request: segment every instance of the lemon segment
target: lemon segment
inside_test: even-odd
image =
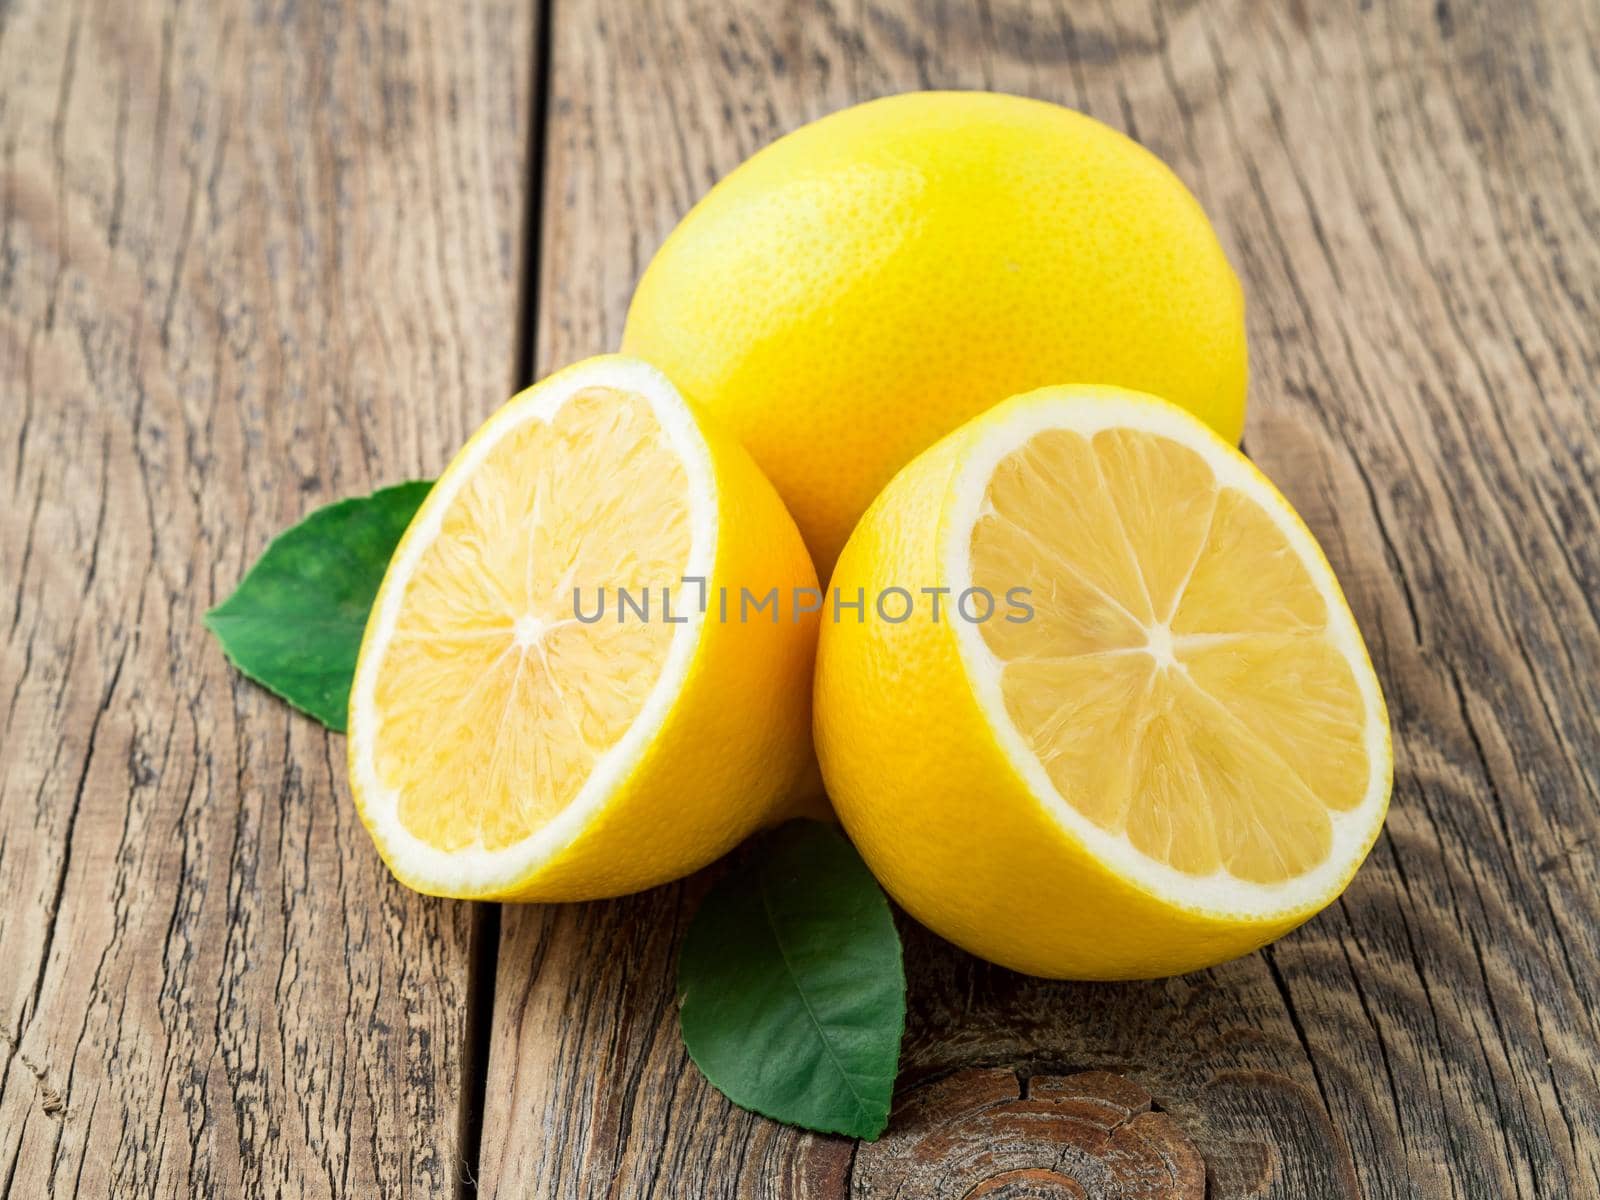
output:
[[[811,587],[815,580],[800,539],[773,491],[741,450],[704,428],[660,373],[631,359],[601,358],[570,368],[513,399],[480,430],[436,484],[396,552],[368,623],[351,699],[350,775],[358,807],[384,858],[403,882],[447,895],[566,899],[614,894],[676,877],[713,859],[769,816],[807,764],[805,677],[816,624],[728,624],[709,617],[704,598],[725,585]],[[721,709],[731,696],[748,701],[737,711]]]
[[[1282,497],[1243,456],[1177,407],[1116,388],[1047,388],[993,408],[913,461],[875,502],[842,554],[832,587],[934,586],[1026,597],[1027,619],[825,626],[819,656],[815,721],[821,765],[838,813],[870,864],[910,913],[974,952],[1032,973],[1087,978],[1139,977],[1194,969],[1252,949],[1312,915],[1341,891],[1378,834],[1393,771],[1383,699],[1355,624],[1322,551]]]
[[[1327,808],[1343,810],[1360,797],[1369,773],[1364,737],[1364,704],[1349,664],[1326,640],[1328,607],[1306,565],[1260,505],[1236,489],[1222,487],[1201,455],[1154,432],[1115,428],[1089,436],[1056,428],[1036,433],[994,467],[971,538],[972,584],[1001,595],[1026,572],[1039,599],[1031,627],[982,625],[983,640],[999,666],[1000,688],[1012,723],[1061,796],[1101,829],[1124,835],[1145,857],[1201,877],[1221,871],[1256,882],[1278,882],[1303,873],[1327,856],[1332,836]]]
[[[437,536],[423,549],[387,648],[387,664],[374,689],[374,704],[384,715],[374,734],[377,781],[400,796],[397,818],[408,833],[430,846],[453,852],[475,844],[496,851],[528,838],[572,803],[586,777],[632,726],[664,667],[675,628],[663,623],[580,622],[573,612],[573,584],[609,578],[635,592],[682,578],[689,570],[690,533],[687,477],[642,395],[592,386],[572,396],[548,421],[530,421],[512,430],[492,448],[446,512]],[[616,491],[591,486],[610,471]]]

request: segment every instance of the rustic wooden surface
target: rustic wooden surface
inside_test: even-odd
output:
[[[1214,1197],[1574,1197],[1600,1195],[1600,143],[1600,13],[1583,0],[1514,4],[1364,2],[890,3],[785,7],[748,0],[556,0],[543,12],[500,0],[262,5],[10,0],[0,10],[0,593],[5,604],[0,851],[0,1177],[4,1195],[492,1195],[496,1197],[872,1197],[888,1195],[1108,1196],[1116,1147],[1149,1194]],[[896,1119],[875,1147],[801,1134],[733,1109],[700,1079],[676,1038],[674,950],[704,877],[615,904],[495,910],[417,899],[388,882],[347,807],[339,741],[230,676],[197,622],[277,528],[320,501],[436,468],[515,380],[616,344],[631,283],[676,218],[720,175],[773,136],[855,99],[926,86],[986,86],[1061,100],[1127,130],[1169,161],[1206,204],[1248,291],[1253,369],[1248,449],[1302,510],[1340,571],[1388,692],[1398,748],[1395,807],[1373,858],[1337,906],[1269,951],[1184,979],[1112,986],[1042,983],[987,966],[907,926],[912,1008]]]
[[[449,1196],[462,1176],[473,910],[418,898],[388,879],[343,792],[343,741],[232,676],[199,622],[278,528],[324,500],[437,469],[511,385],[516,347],[535,13],[491,0],[379,9],[360,0],[281,7],[132,0],[31,0],[0,4],[0,576],[6,631],[0,666],[0,1193],[12,1196]]]

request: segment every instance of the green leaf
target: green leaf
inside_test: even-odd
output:
[[[345,730],[349,692],[368,613],[394,549],[432,484],[424,480],[381,489],[366,497],[348,499],[321,508],[274,539],[231,596],[206,614],[205,620],[229,659],[243,674],[336,731]]]
[[[679,960],[680,1025],[687,1050],[711,1083],[738,1105],[777,1120],[820,1131],[876,1140],[887,1124],[905,1017],[905,980],[899,939],[886,898],[851,845],[833,825],[795,820],[759,838],[736,869],[711,890],[688,930]]]

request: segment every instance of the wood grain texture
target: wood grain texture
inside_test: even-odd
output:
[[[344,793],[343,742],[231,674],[200,622],[277,530],[323,501],[433,471],[507,392],[515,359],[534,14],[511,1],[214,5],[140,0],[15,0],[0,4],[0,687],[4,771],[0,807],[0,1194],[7,1196],[447,1196],[461,1179],[470,908],[417,898],[384,872]]]
[[[1063,1173],[1060,1088],[1092,1086],[1135,1122],[1150,1097],[1171,1196],[1193,1195],[1193,1148],[1217,1197],[1573,1197],[1600,1194],[1600,399],[1600,15],[1580,0],[1515,5],[1205,2],[874,2],[794,8],[748,0],[556,0],[547,106],[534,103],[536,13],[512,0],[263,6],[12,0],[0,9],[0,737],[0,1195],[443,1195],[472,1189],[472,939],[499,939],[479,1178],[495,1197],[869,1197],[960,1180],[988,1196],[1071,1195],[1103,1162]],[[905,924],[912,1002],[897,1118],[876,1147],[802,1134],[735,1110],[705,1084],[682,1053],[671,991],[675,948],[707,876],[616,904],[505,910],[501,923],[404,892],[382,872],[343,795],[342,744],[230,674],[198,622],[276,530],[321,501],[436,469],[526,369],[517,320],[528,146],[544,147],[535,301],[538,372],[616,344],[632,282],[672,223],[718,177],[775,135],[859,98],[928,86],[985,86],[1062,100],[1128,131],[1169,161],[1205,202],[1248,289],[1254,369],[1248,448],[1307,516],[1344,580],[1388,691],[1398,748],[1396,805],[1373,860],[1334,909],[1267,952],[1184,979],[1112,986],[1048,984],[989,967]],[[1023,1100],[1036,1137],[984,1158]]]
[[[1394,811],[1371,861],[1338,905],[1272,949],[1185,979],[1116,986],[1047,984],[986,966],[908,928],[912,1004],[902,1096],[974,1066],[1053,1075],[1108,1069],[1149,1094],[1205,1159],[1210,1197],[1571,1197],[1600,1194],[1600,877],[1600,498],[1600,322],[1600,16],[1581,0],[1492,5],[1371,2],[893,3],[781,7],[748,0],[559,0],[555,5],[537,309],[538,370],[616,346],[632,282],[672,224],[713,181],[775,135],[850,101],[920,86],[990,87],[1060,100],[1128,131],[1172,164],[1211,213],[1247,291],[1254,373],[1247,448],[1308,518],[1343,580],[1389,695],[1398,755]],[[703,878],[616,904],[504,912],[481,1175],[492,1196],[875,1196],[866,1150],[781,1128],[733,1109],[700,1079],[677,1040],[671,983],[674,948]],[[890,1130],[892,1140],[929,1136],[913,1104]]]

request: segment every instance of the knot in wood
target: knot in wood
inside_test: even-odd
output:
[[[1110,1072],[1093,1071],[1064,1076],[1034,1075],[1025,1082],[1010,1070],[984,1068],[961,1071],[910,1091],[900,1099],[888,1134],[877,1143],[860,1146],[855,1165],[852,1193],[876,1200],[1164,1200],[1203,1200],[1205,1163],[1171,1115],[1153,1110],[1150,1096],[1134,1082]]]
[[[967,1194],[966,1200],[1088,1200],[1084,1188],[1075,1180],[1052,1169],[1028,1168],[1003,1172],[980,1183]]]

